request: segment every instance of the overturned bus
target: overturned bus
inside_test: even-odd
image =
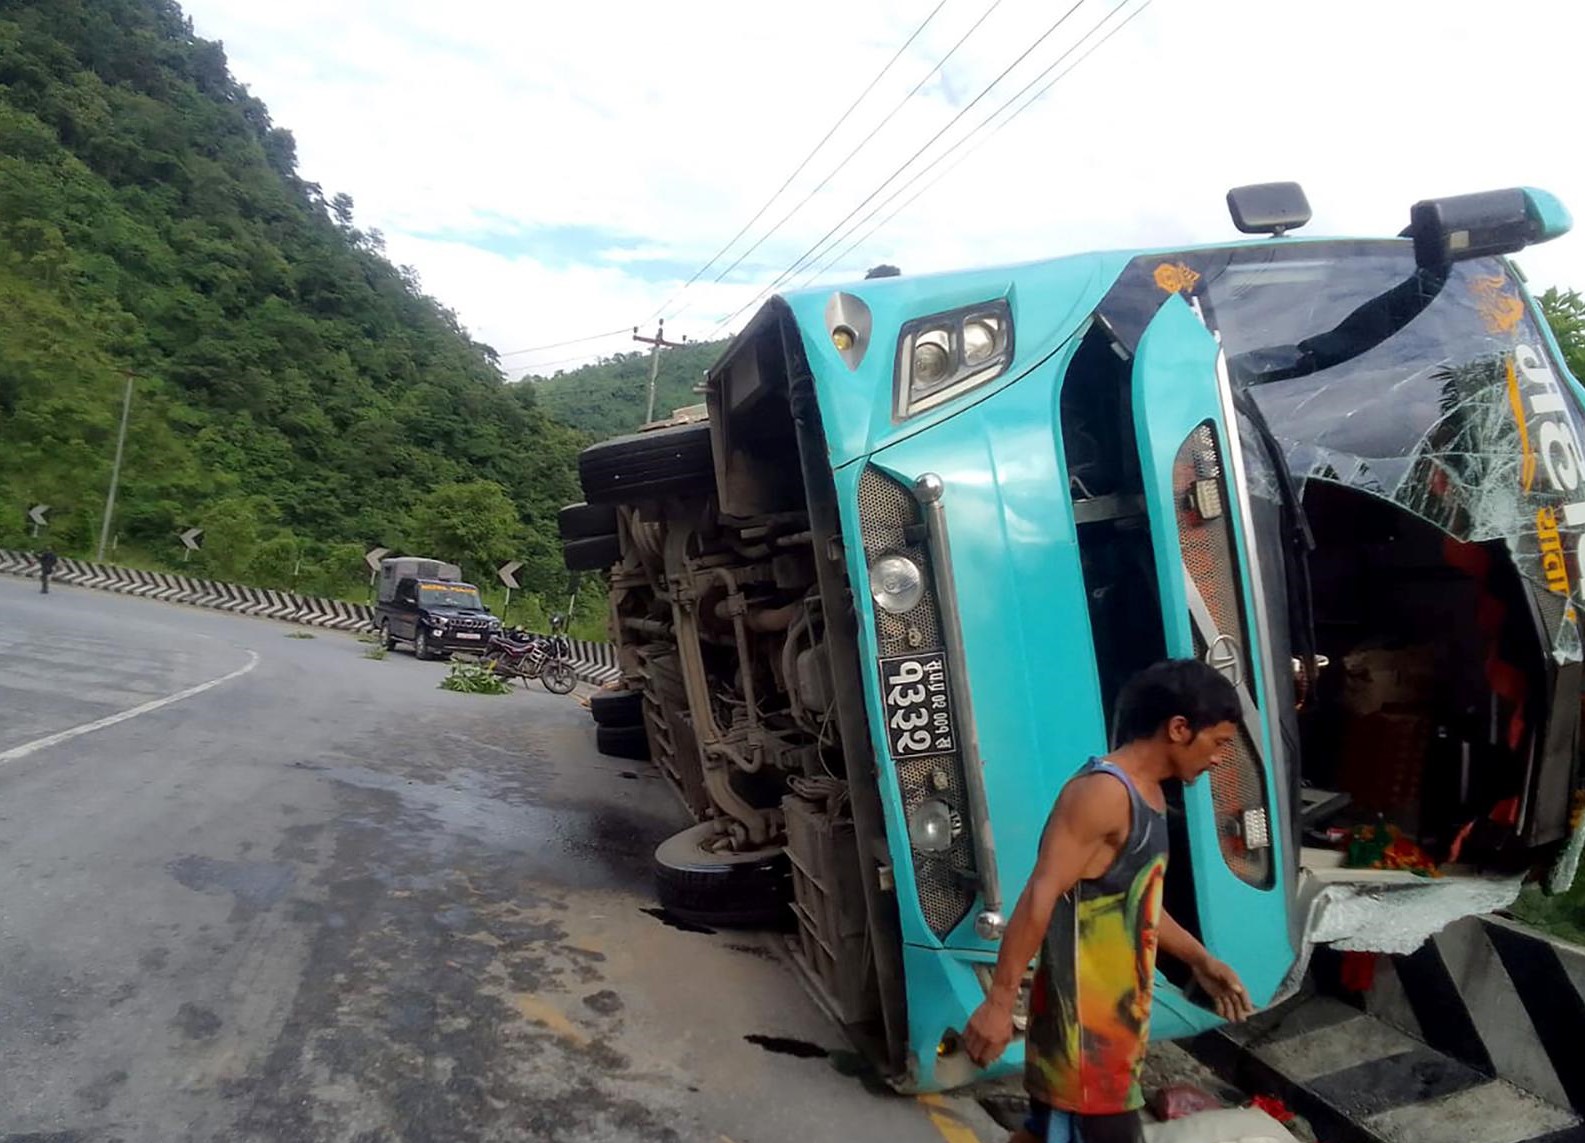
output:
[[[652,756],[700,822],[656,853],[660,903],[692,919],[740,924],[796,916],[795,957],[834,1015],[898,1088],[927,1091],[976,1078],[956,1035],[985,992],[999,937],[1059,787],[1087,757],[1108,748],[1108,710],[1131,673],[1163,656],[1203,656],[1240,688],[1243,735],[1207,780],[1172,792],[1167,907],[1269,1005],[1294,988],[1316,943],[1405,952],[1455,916],[1502,907],[1567,838],[1576,779],[1581,685],[1579,540],[1585,533],[1585,404],[1507,253],[1566,232],[1569,216],[1551,195],[1524,188],[1420,202],[1396,239],[1292,238],[1310,214],[1297,185],[1265,184],[1228,195],[1242,240],[1206,248],[1097,254],[787,294],[764,305],[706,376],[704,407],[580,455],[585,504],[563,516],[570,564],[608,566],[612,630],[627,687],[640,691]],[[1166,1039],[1212,1028],[1217,1016],[1166,963],[1155,987],[1153,1035]],[[1426,877],[1348,853],[1374,827],[1424,859]],[[993,1072],[1021,1066],[1017,1042]]]

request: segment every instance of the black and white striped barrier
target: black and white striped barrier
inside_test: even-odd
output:
[[[199,579],[175,573],[157,572],[65,558],[60,559],[53,578],[58,583],[336,630],[369,631],[374,629],[372,609],[366,605],[248,586]],[[37,579],[39,565],[33,554],[0,549],[0,572]]]
[[[602,686],[621,678],[621,672],[617,664],[616,648],[608,642],[595,642],[580,640],[569,640],[574,664],[580,677],[593,684]]]
[[[1574,1143],[1585,1135],[1580,1115],[1521,1088],[1518,1084],[1454,1058],[1346,1002],[1326,996],[1306,996],[1188,1043],[1189,1050],[1242,1090],[1274,1095],[1307,1119],[1318,1137],[1330,1143]]]
[[[336,630],[367,632],[375,629],[373,610],[369,606],[275,590],[198,579],[175,573],[155,572],[62,557],[52,578],[55,582],[268,619]],[[573,662],[580,678],[600,686],[620,678],[615,649],[610,643],[570,640]],[[0,549],[0,573],[37,579],[39,563],[32,553]]]
[[[1497,916],[1456,921],[1409,957],[1379,957],[1365,1000],[1369,1014],[1485,1075],[1497,1076],[1554,1104],[1585,1115],[1585,1052],[1580,1048],[1585,1032],[1585,948],[1549,937]]]
[[[1247,1021],[1189,1042],[1191,1051],[1236,1085],[1277,1094],[1308,1117],[1322,1139],[1344,1143],[1581,1143],[1585,1138],[1585,1054],[1578,1045],[1585,1032],[1585,947],[1557,940],[1501,917],[1481,915],[1452,922],[1407,956],[1329,952],[1325,971],[1317,964],[1317,979],[1339,995],[1304,995]]]

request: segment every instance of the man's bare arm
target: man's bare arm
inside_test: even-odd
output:
[[[1254,1007],[1245,987],[1233,969],[1211,955],[1205,946],[1163,910],[1158,925],[1158,937],[1160,949],[1189,966],[1195,979],[1210,997],[1219,1015],[1230,1022],[1237,1022],[1253,1014]]]
[[[1110,776],[1094,775],[1073,782],[1063,791],[1043,837],[1034,871],[1018,899],[1000,943],[996,968],[985,1003],[965,1028],[965,1045],[972,1059],[983,1064],[1001,1054],[1011,1033],[1011,1017],[1022,979],[1045,934],[1057,901],[1079,881],[1088,865],[1107,841],[1127,834],[1130,808],[1127,790]]]
[[[1210,954],[1203,944],[1181,926],[1163,909],[1158,923],[1158,939],[1160,949],[1191,968],[1197,967],[1210,959]]]

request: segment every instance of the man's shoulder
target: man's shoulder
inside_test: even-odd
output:
[[[1086,816],[1097,815],[1126,814],[1129,806],[1128,789],[1112,775],[1100,770],[1087,770],[1070,779],[1061,792],[1057,805],[1061,811],[1082,813]]]

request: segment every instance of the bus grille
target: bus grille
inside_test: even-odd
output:
[[[1175,459],[1173,474],[1180,546],[1185,567],[1205,604],[1217,633],[1235,639],[1238,670],[1248,692],[1254,694],[1251,640],[1243,609],[1241,583],[1230,522],[1233,507],[1216,434],[1208,422],[1191,431]],[[1264,888],[1272,883],[1272,850],[1268,844],[1253,849],[1245,845],[1241,831],[1244,810],[1268,810],[1266,774],[1248,727],[1242,726],[1227,758],[1208,774],[1221,852],[1231,871],[1246,883]],[[1195,647],[1203,658],[1209,648],[1196,627]],[[1214,515],[1202,515],[1201,506],[1214,505]],[[1196,485],[1214,484],[1214,494]]]
[[[921,510],[913,494],[899,482],[874,468],[866,468],[859,484],[859,511],[866,566],[885,553],[905,555],[925,571],[925,591],[918,605],[906,614],[896,616],[874,607],[878,651],[881,656],[924,653],[944,649],[932,572],[924,540]],[[977,894],[971,831],[961,759],[955,754],[892,760],[906,812],[930,797],[939,797],[957,810],[963,827],[949,848],[936,854],[911,851],[920,906],[930,930],[943,938],[967,917]]]

